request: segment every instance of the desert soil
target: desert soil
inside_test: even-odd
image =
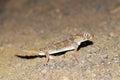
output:
[[[0,0],[0,80],[120,80],[120,0]],[[94,35],[94,37],[91,41],[91,43],[85,42],[81,45],[78,51],[79,55],[79,62],[78,64],[73,56],[74,52],[72,51],[59,55],[55,55],[55,59],[49,61],[48,65],[46,66],[43,65],[45,61],[45,57],[41,57],[36,53],[29,53],[22,51],[22,49],[39,51],[39,48],[43,47],[55,40],[57,40],[65,35],[73,34],[77,32],[88,32]]]

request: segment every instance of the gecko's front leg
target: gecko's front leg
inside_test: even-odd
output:
[[[74,42],[73,46],[75,47],[74,52],[74,54],[73,54],[77,62],[79,62],[79,58],[78,51],[77,50],[79,45],[76,45],[78,44]]]
[[[50,56],[48,52],[45,52],[46,57],[45,61],[44,66],[46,66],[50,58]]]

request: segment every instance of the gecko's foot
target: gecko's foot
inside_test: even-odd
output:
[[[79,62],[79,55],[75,53],[73,54],[75,58],[75,59],[77,62],[78,64]]]
[[[45,63],[44,66],[47,66],[48,64],[49,63]]]
[[[79,59],[75,57],[75,58],[77,62],[78,63],[79,63]]]

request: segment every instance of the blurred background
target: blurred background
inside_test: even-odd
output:
[[[120,0],[0,0],[0,79],[3,80],[119,80],[120,78],[120,21]],[[67,35],[81,32],[88,32],[94,35],[93,41],[93,45],[87,46],[79,50],[80,54],[80,62],[81,63],[77,64],[72,56],[72,52],[69,52],[61,56],[57,56],[56,60],[51,61],[48,67],[43,67],[44,59],[46,58],[42,58],[35,56],[38,54],[31,54],[18,50],[22,48],[30,50],[34,50],[39,51],[39,48],[46,46],[50,42],[57,39]],[[23,55],[24,58],[20,58],[14,55],[19,55]]]

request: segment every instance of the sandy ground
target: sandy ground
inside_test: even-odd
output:
[[[120,80],[120,0],[63,0],[8,0],[0,0],[0,80]],[[79,63],[76,62],[72,54],[74,53],[73,51],[60,55],[55,56],[55,59],[49,61],[48,66],[43,66],[46,57],[40,57],[37,53],[35,54],[23,52],[21,49],[34,50],[39,51],[39,48],[45,46],[50,42],[57,39],[59,37],[73,33],[78,32],[85,32],[83,31],[93,33],[95,37],[91,40],[94,44],[88,44],[87,42],[83,43],[84,46],[81,45],[81,47],[78,52],[80,57]],[[21,56],[15,56],[19,54]]]

